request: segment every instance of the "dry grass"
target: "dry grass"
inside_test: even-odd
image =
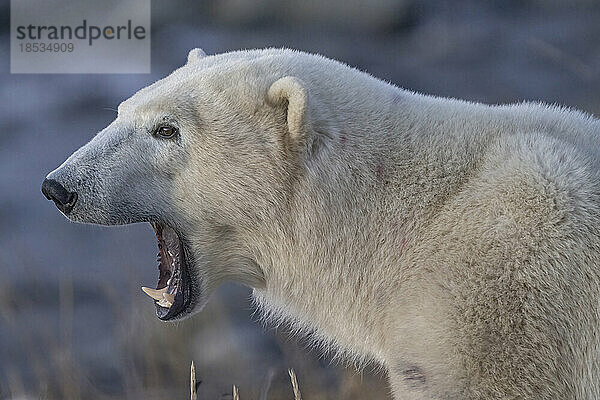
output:
[[[199,382],[196,381],[196,378],[194,362],[192,360],[190,368],[190,400],[198,400],[197,389]],[[293,369],[289,369],[288,371],[294,396],[294,400],[302,400],[302,398],[299,387],[296,375]],[[239,391],[236,385],[233,385],[232,390],[232,394],[233,400],[240,400]],[[268,393],[268,387],[267,390]]]
[[[294,373],[293,369],[289,369],[288,372],[290,377],[293,390],[294,394],[295,400],[301,400],[301,396],[295,372]]]
[[[193,400],[197,400],[197,384],[195,370],[194,363],[192,360],[190,370],[190,399]]]

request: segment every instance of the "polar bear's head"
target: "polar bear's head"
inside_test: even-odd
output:
[[[308,93],[302,80],[288,75],[289,70],[270,57],[284,50],[243,51],[207,57],[201,50],[192,50],[185,65],[167,77],[143,89],[119,105],[117,119],[48,175],[42,186],[43,192],[71,221],[107,225],[150,222],[155,230],[159,248],[160,276],[156,288],[145,291],[156,300],[157,314],[163,320],[181,319],[202,307],[213,289],[224,280],[233,280],[257,287],[264,285],[264,274],[242,239],[258,234],[259,227],[277,220],[290,196],[292,184],[303,173],[301,153],[311,146]]]

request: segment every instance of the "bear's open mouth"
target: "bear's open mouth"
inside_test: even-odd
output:
[[[188,310],[191,302],[191,285],[190,272],[186,261],[184,244],[174,229],[167,225],[156,222],[151,222],[157,238],[159,251],[157,257],[159,273],[159,277],[156,289],[146,287],[142,287],[142,290],[155,301],[156,311],[158,318],[162,320],[169,320],[177,318]]]

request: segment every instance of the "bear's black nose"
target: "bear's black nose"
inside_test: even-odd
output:
[[[42,184],[42,192],[48,200],[52,200],[59,209],[65,214],[69,214],[73,208],[77,200],[77,193],[73,192],[69,192],[64,186],[57,181],[53,179],[45,179]]]

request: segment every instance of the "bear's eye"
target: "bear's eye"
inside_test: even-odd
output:
[[[174,138],[177,134],[178,132],[177,128],[174,127],[169,125],[164,125],[157,127],[154,132],[154,135],[161,138],[166,139],[170,139]]]

